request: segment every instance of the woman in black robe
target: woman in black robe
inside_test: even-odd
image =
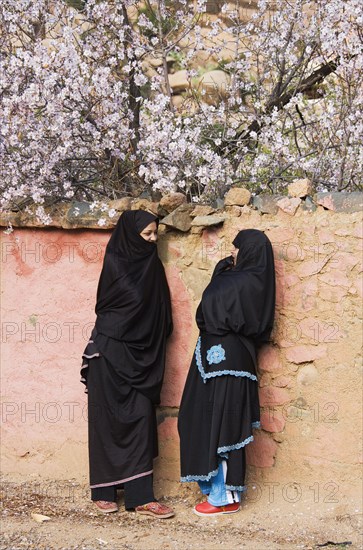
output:
[[[275,299],[275,283],[273,253],[270,241],[260,230],[248,229],[239,232],[233,242],[234,248],[231,256],[220,261],[216,266],[210,283],[205,290],[196,313],[196,319],[200,333],[182,397],[178,422],[181,446],[181,482],[197,481],[203,494],[208,495],[207,500],[194,508],[195,513],[202,516],[238,512],[240,495],[245,489],[246,447],[253,439],[253,428],[258,428],[260,419],[256,367],[256,349],[268,340],[273,326]]]
[[[157,217],[143,210],[125,211],[118,221],[106,248],[103,266],[98,286],[96,309],[97,319],[89,342],[84,352],[81,373],[88,397],[89,457],[91,497],[99,510],[106,513],[117,511],[117,488],[124,488],[125,509],[161,518],[171,517],[174,513],[170,508],[156,501],[153,492],[153,459],[158,455],[155,407],[160,401],[160,393],[164,374],[166,339],[172,332],[170,295],[163,266],[158,256],[156,243],[158,224]]]

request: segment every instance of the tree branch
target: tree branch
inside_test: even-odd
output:
[[[159,41],[161,50],[162,58],[162,65],[166,91],[170,101],[169,105],[171,110],[174,111],[172,100],[172,93],[170,85],[168,76],[167,59],[167,55],[164,46],[164,41],[162,25],[162,19],[161,4],[160,0],[158,0],[157,7],[158,5],[158,15],[157,13],[158,29]]]
[[[271,98],[266,107],[264,114],[266,115],[271,113],[275,107],[280,110],[289,103],[291,99],[300,93],[303,93],[312,87],[320,83],[328,76],[332,73],[335,72],[339,64],[338,59],[336,59],[325,64],[318,68],[300,83],[297,87],[290,91],[288,91],[277,98]],[[263,127],[258,120],[254,120],[244,132],[237,134],[237,138],[243,141],[247,141],[250,139],[253,132],[259,134]],[[229,155],[236,147],[230,149],[227,144],[224,144]]]
[[[131,127],[135,133],[135,137],[131,141],[133,152],[136,153],[138,143],[140,140],[140,135],[139,131],[140,127],[140,101],[137,100],[141,97],[140,89],[135,82],[135,70],[132,68],[129,75],[129,108],[132,115]],[[131,26],[125,4],[122,4],[122,11],[125,24],[125,31],[126,41],[125,48],[127,52],[132,48],[133,42],[131,30]]]

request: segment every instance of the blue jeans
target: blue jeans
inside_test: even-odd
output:
[[[227,490],[225,483],[227,469],[227,465],[226,461],[222,461],[219,465],[217,475],[213,476],[209,481],[198,481],[198,483],[202,493],[208,495],[207,502],[214,506],[222,506],[240,501],[240,492]]]

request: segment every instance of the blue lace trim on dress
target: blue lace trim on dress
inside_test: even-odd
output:
[[[254,440],[254,437],[251,435],[242,442],[232,445],[220,447],[217,448],[217,452],[218,456],[223,458],[228,459],[228,452],[230,451],[239,449],[245,446]],[[188,475],[180,478],[181,482],[207,481],[218,474],[219,469],[217,469],[206,475]],[[244,491],[248,488],[245,486],[238,486],[226,485],[226,489],[233,491]],[[252,427],[255,424],[261,424],[258,422],[252,423]]]
[[[218,456],[222,458],[227,459],[229,458],[229,451],[237,449],[244,445],[242,444],[237,444],[237,446],[229,446],[227,451],[221,451],[222,449],[226,449],[226,447],[222,447],[218,448],[217,453],[218,451]],[[259,421],[256,421],[251,424],[252,429],[257,429],[261,426]],[[245,446],[246,445],[250,442],[250,438],[245,439]]]
[[[207,475],[188,475],[180,478],[181,482],[185,482],[202,481],[209,481],[212,477],[216,476],[218,472],[218,467],[217,469],[211,472]]]
[[[229,452],[230,451],[239,449],[245,446],[254,440],[254,437],[251,435],[243,441],[239,443],[233,445],[218,447],[217,450],[217,454]]]
[[[203,367],[201,353],[201,338],[199,337],[196,345],[195,352],[195,356],[198,369],[205,384],[207,379],[212,378],[218,376],[226,375],[230,375],[238,377],[247,377],[254,381],[257,381],[257,377],[253,374],[249,372],[243,371],[226,370],[216,371],[206,373]],[[214,346],[210,349],[212,349],[218,346]]]

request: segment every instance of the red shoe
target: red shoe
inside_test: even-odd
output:
[[[226,505],[217,507],[212,505],[206,501],[199,504],[194,507],[193,512],[200,516],[211,516],[223,514],[229,514],[238,512],[240,509],[239,503],[233,503]]]

